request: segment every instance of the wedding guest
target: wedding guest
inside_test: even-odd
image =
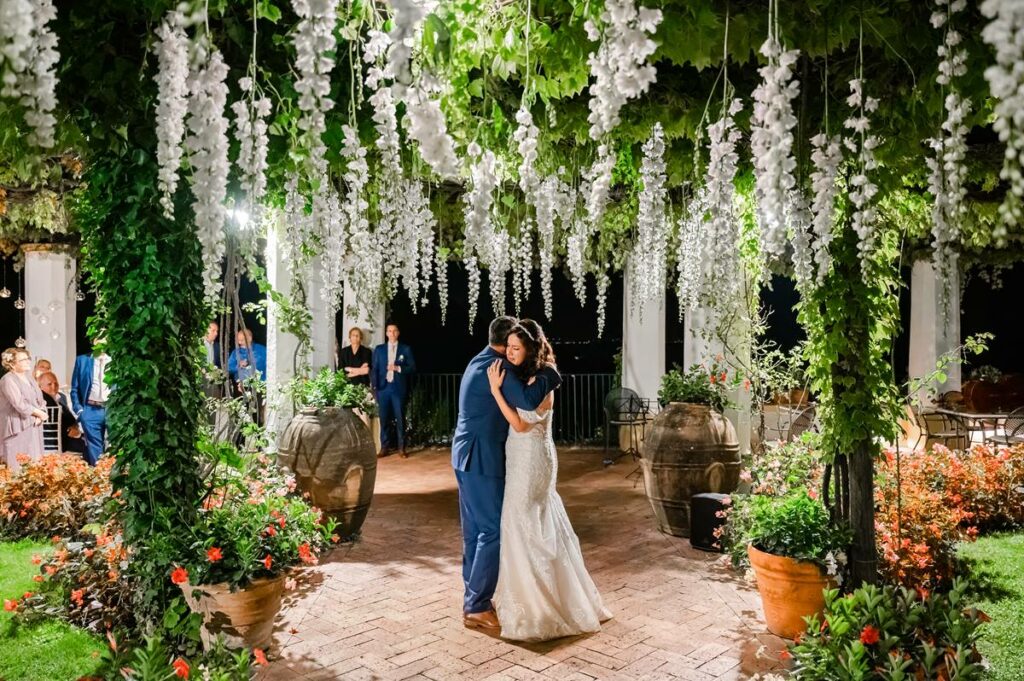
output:
[[[37,460],[43,456],[43,423],[47,417],[43,397],[32,377],[33,366],[29,350],[22,348],[9,348],[0,355],[3,368],[8,371],[0,380],[0,436],[4,461],[11,472],[18,472],[22,466],[19,457]]]
[[[42,358],[37,360],[33,372],[33,379],[37,381],[43,373],[52,371],[52,367],[51,363],[48,359]]]
[[[45,372],[38,379],[38,384],[47,407],[59,407],[61,432],[60,437],[60,451],[84,454],[86,449],[81,428],[70,407],[65,396],[59,392],[59,384],[56,375],[51,372]]]
[[[348,332],[349,344],[340,351],[339,365],[345,372],[349,382],[369,387],[372,358],[371,350],[363,344],[363,332],[359,327],[354,327]]]
[[[250,378],[255,377],[262,379],[266,376],[267,350],[263,344],[253,343],[253,335],[251,329],[244,329],[237,332],[236,337],[236,347],[228,358],[228,372],[235,383],[241,383]]]
[[[210,321],[207,332],[203,338],[205,352],[206,362],[211,365],[217,368],[221,368],[221,361],[220,344],[218,339],[219,331],[219,323],[216,321]]]
[[[370,381],[378,402],[378,411],[381,429],[381,453],[377,456],[385,456],[398,450],[402,457],[406,459],[404,411],[408,396],[410,378],[416,371],[415,363],[411,349],[408,345],[398,342],[400,332],[397,324],[389,323],[386,327],[387,342],[376,346],[371,361]]]
[[[85,459],[91,465],[95,465],[104,451],[106,436],[106,405],[112,388],[106,383],[106,371],[111,360],[110,356],[104,351],[98,349],[103,345],[103,339],[98,339],[93,354],[85,354],[77,356],[72,377],[71,396],[73,410],[84,433],[86,446]]]

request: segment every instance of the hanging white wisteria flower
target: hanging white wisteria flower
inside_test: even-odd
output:
[[[499,227],[491,237],[491,252],[488,265],[488,277],[493,311],[496,316],[504,315],[506,311],[506,292],[507,276],[511,266],[510,251],[510,234]]]
[[[309,156],[314,174],[326,169],[326,147],[321,138],[326,129],[326,112],[333,108],[334,103],[330,96],[330,74],[334,67],[334,52],[336,48],[335,29],[337,14],[338,0],[292,0],[292,6],[300,20],[294,30],[293,41],[296,52],[294,67],[298,74],[294,87],[299,96],[298,105],[302,114],[298,122],[299,128],[308,134]]]
[[[666,285],[666,261],[670,224],[666,214],[667,200],[664,132],[660,123],[655,123],[650,137],[642,146],[643,158],[640,171],[643,187],[640,194],[637,221],[637,240],[632,254],[630,273],[631,303],[641,321],[648,301],[661,301]]]
[[[541,181],[535,167],[537,152],[539,129],[534,125],[532,115],[524,101],[516,115],[517,127],[513,134],[513,139],[516,144],[521,161],[519,168],[519,185],[525,195],[528,205],[533,203],[535,194]]]
[[[596,159],[586,174],[589,190],[587,197],[586,211],[591,228],[596,231],[600,229],[607,206],[611,188],[612,174],[617,157],[605,143],[598,146]]]
[[[447,251],[438,244],[436,249],[435,264],[436,276],[438,291],[438,297],[441,313],[441,317],[442,325],[446,324],[446,315],[448,307],[448,264]]]
[[[225,115],[228,91],[225,81],[228,74],[228,68],[218,50],[200,42],[196,47],[189,76],[190,92],[188,103],[186,126],[188,134],[184,142],[192,172],[190,180],[194,199],[192,204],[197,235],[202,246],[204,266],[204,282],[207,298],[214,301],[222,288],[221,264],[225,251],[225,238],[224,227],[227,215],[225,204],[229,171],[228,147],[228,121]]]
[[[554,265],[554,255],[556,224],[556,219],[566,220],[567,209],[565,205],[568,200],[566,196],[570,191],[569,186],[555,174],[544,179],[535,193],[535,205],[537,222],[539,262],[541,281],[541,290],[544,303],[545,317],[549,320],[553,318],[552,272]]]
[[[314,195],[312,206],[312,221],[317,224],[322,245],[320,266],[321,282],[320,294],[331,314],[336,313],[344,300],[345,254],[347,234],[346,215],[341,208],[339,195],[331,183],[325,179],[324,184]]]
[[[1019,224],[1024,216],[1024,120],[1024,109],[1024,4],[1017,0],[985,0],[980,7],[982,14],[991,20],[982,31],[982,39],[995,49],[996,62],[985,70],[984,74],[995,102],[993,127],[1006,147],[1003,166],[999,177],[1009,183],[1009,190],[999,209],[1004,224],[992,231],[997,244],[1003,245],[1007,232],[1006,227]]]
[[[156,114],[156,122],[158,174],[158,184],[161,194],[160,202],[166,217],[173,218],[173,195],[176,190],[182,157],[181,145],[185,130],[185,120],[188,104],[189,65],[188,60],[189,43],[183,27],[184,19],[179,12],[170,12],[157,30],[158,41],[156,45],[158,60],[158,71],[155,77],[158,88]]]
[[[844,125],[851,133],[844,141],[847,148],[853,154],[852,163],[855,171],[849,181],[848,197],[853,207],[850,223],[858,237],[858,251],[863,265],[875,250],[877,211],[874,201],[878,188],[871,179],[871,173],[878,167],[874,151],[880,143],[879,138],[871,133],[869,115],[878,109],[878,100],[863,93],[864,82],[862,78],[855,78],[849,82],[851,92],[846,102],[854,111],[853,115],[844,121]]]
[[[428,165],[443,178],[452,178],[459,174],[459,162],[454,150],[454,142],[448,134],[446,120],[438,101],[430,97],[422,86],[411,88],[405,99],[407,107],[406,114],[406,126],[409,137],[418,143],[421,156]]]
[[[429,199],[421,184],[409,182],[409,190],[411,197],[407,201],[408,210],[417,216],[416,223],[419,230],[415,240],[419,250],[419,266],[418,270],[419,282],[417,289],[422,292],[421,305],[425,306],[428,302],[427,294],[430,287],[435,265],[434,257],[435,251],[435,235],[438,225],[436,218],[430,207]],[[408,285],[408,289],[412,299],[412,286]]]
[[[701,186],[687,204],[678,221],[679,233],[677,256],[677,269],[678,275],[676,292],[679,303],[678,314],[681,322],[686,311],[697,308],[702,285],[704,254],[706,241],[705,228],[709,209],[707,188]]]
[[[44,150],[54,146],[56,119],[53,113],[57,103],[55,91],[57,83],[56,68],[59,58],[57,48],[58,38],[48,24],[57,17],[57,12],[52,0],[37,0],[27,3],[16,0],[3,0],[0,6],[0,48],[0,68],[4,69],[0,96],[16,100],[24,110],[24,118],[29,130],[27,142]]]
[[[610,278],[607,272],[602,268],[597,277],[597,334],[598,338],[602,338],[606,320],[607,302],[607,291],[610,284]]]
[[[738,154],[736,148],[742,134],[735,126],[734,117],[742,108],[740,99],[733,99],[722,113],[720,118],[708,128],[710,155],[705,182],[708,203],[706,233],[708,247],[704,260],[705,271],[702,280],[701,298],[727,308],[733,303],[740,289],[743,274],[736,264],[736,254],[739,238],[739,221],[735,206],[736,193],[735,180],[738,164]]]
[[[265,174],[268,167],[267,154],[269,144],[267,118],[271,112],[271,101],[266,97],[255,92],[255,85],[251,77],[245,77],[239,80],[239,87],[243,94],[243,98],[232,105],[235,116],[235,137],[239,144],[239,153],[237,163],[241,176],[241,184],[246,193],[251,219],[257,222],[262,199],[266,193],[267,183]]]
[[[812,216],[806,197],[797,189],[793,189],[790,194],[788,202],[788,224],[793,233],[791,243],[794,274],[797,290],[802,293],[809,292],[816,282],[816,278],[814,262],[814,252],[811,245]]]
[[[468,327],[471,334],[478,308],[481,284],[481,273],[479,263],[476,256],[464,256],[464,262],[467,272],[468,289],[469,315],[469,320]]]
[[[475,319],[476,305],[479,294],[480,278],[479,267],[481,263],[489,265],[492,260],[492,239],[494,232],[491,215],[494,199],[494,191],[498,182],[496,171],[496,159],[494,153],[489,150],[484,151],[474,142],[469,146],[468,153],[473,162],[470,169],[470,190],[463,195],[465,223],[464,250],[464,261],[469,271],[470,282],[470,308],[471,312],[469,322],[471,329]]]
[[[798,50],[784,50],[778,39],[774,28],[760,51],[767,59],[767,64],[759,69],[762,81],[753,92],[754,99],[750,141],[755,177],[755,191],[763,252],[771,258],[780,258],[786,250],[787,200],[796,183],[794,172],[796,168],[793,132],[798,120],[793,112],[792,101],[799,93],[799,82],[795,79],[794,70],[799,54]]]
[[[589,221],[577,213],[575,209],[578,198],[575,194],[568,198],[571,205],[569,220],[562,224],[568,224],[568,234],[566,246],[566,264],[572,281],[575,294],[582,308],[586,306],[586,282],[587,262],[586,257],[591,234]],[[577,193],[584,196],[590,195],[585,182]]]
[[[810,210],[811,214],[811,230],[814,236],[812,243],[813,259],[816,269],[815,281],[817,285],[822,285],[831,267],[832,261],[829,248],[833,238],[833,225],[835,218],[835,204],[839,191],[839,172],[843,160],[840,138],[820,133],[811,139],[812,148],[811,157],[813,168],[810,176],[811,190],[813,197]]]
[[[932,216],[933,260],[941,281],[947,284],[952,281],[952,269],[955,264],[955,244],[959,237],[960,225],[967,213],[965,201],[967,168],[964,162],[967,151],[966,137],[968,132],[966,120],[971,108],[971,102],[963,98],[956,86],[956,80],[967,72],[967,52],[962,43],[962,35],[953,27],[953,16],[964,9],[966,0],[936,0],[937,10],[932,13],[932,25],[944,29],[943,43],[938,49],[940,60],[937,82],[949,90],[944,99],[946,116],[938,136],[928,141],[936,156],[927,159],[929,170],[929,189],[933,197]],[[943,296],[949,295],[944,285]]]
[[[360,143],[357,129],[345,124],[342,128],[344,141],[341,154],[346,162],[346,170],[343,176],[343,183],[347,190],[343,205],[347,230],[347,248],[346,277],[362,310],[369,310],[379,297],[383,275],[382,253],[371,227],[368,215],[369,204],[366,195],[366,190],[369,180],[369,169],[366,158],[366,150]]]
[[[409,85],[412,81],[411,60],[415,36],[424,19],[429,15],[437,4],[436,0],[390,0],[393,11],[393,27],[389,35],[390,45],[388,52],[388,70],[401,85]]]
[[[516,313],[519,314],[522,304],[528,299],[531,288],[531,275],[533,264],[533,218],[527,217],[520,221],[518,234],[513,238],[511,243],[513,276],[513,294]]]
[[[654,34],[662,19],[662,11],[641,6],[637,8],[633,0],[608,0],[600,16],[600,27],[588,19],[585,26],[589,39],[600,43],[597,51],[589,55],[588,61],[594,79],[590,86],[590,138],[598,140],[618,126],[620,110],[627,101],[647,91],[656,78],[656,68],[646,62],[657,50],[657,44],[648,36]]]

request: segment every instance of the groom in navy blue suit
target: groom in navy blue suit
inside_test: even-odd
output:
[[[452,463],[459,487],[460,513],[464,544],[463,577],[465,583],[464,622],[466,627],[498,630],[499,626],[491,601],[497,583],[500,545],[500,527],[505,478],[505,447],[509,426],[490,392],[487,369],[494,360],[504,358],[508,335],[517,322],[515,318],[504,316],[492,320],[489,329],[489,345],[469,362],[460,384],[458,420],[452,447]],[[505,362],[506,375],[501,390],[511,407],[534,411],[546,395],[561,383],[561,376],[552,368],[542,369],[531,386],[521,381]]]

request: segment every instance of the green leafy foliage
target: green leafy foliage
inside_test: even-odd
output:
[[[835,555],[845,552],[851,541],[851,532],[846,528],[832,524],[827,509],[804,489],[796,491],[784,497],[757,495],[750,497],[750,523],[745,532],[745,540],[760,550],[771,554],[824,565],[829,554]]]
[[[663,406],[673,402],[681,402],[706,405],[720,413],[731,406],[727,391],[738,386],[739,380],[735,373],[730,379],[728,369],[715,361],[709,366],[702,364],[695,364],[685,373],[678,365],[672,370],[663,375],[658,395],[659,401]]]
[[[947,594],[934,593],[923,597],[913,590],[900,587],[867,585],[844,597],[834,590],[826,592],[826,606],[823,620],[816,615],[809,618],[806,633],[789,651],[795,663],[794,678],[809,681],[908,681],[914,679],[958,679],[965,681],[984,678],[980,656],[975,648],[984,615],[969,606],[965,598],[966,583],[960,582]]]
[[[328,368],[324,368],[312,377],[296,377],[288,387],[287,393],[291,395],[298,406],[305,407],[322,408],[326,407],[357,408],[369,414],[376,414],[376,404],[370,391],[363,385],[349,382],[345,373]]]

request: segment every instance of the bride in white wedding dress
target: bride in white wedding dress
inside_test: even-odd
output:
[[[557,455],[551,432],[553,393],[533,412],[512,408],[502,397],[500,386],[504,377],[500,359],[487,370],[492,393],[511,426],[506,446],[506,477],[501,522],[499,574],[494,600],[503,639],[535,641],[599,631],[601,622],[612,617],[585,567],[578,539],[555,487],[557,478]],[[546,363],[553,363],[553,353],[539,326],[531,320],[522,320],[509,335],[507,350],[508,360],[526,375],[532,375]]]

